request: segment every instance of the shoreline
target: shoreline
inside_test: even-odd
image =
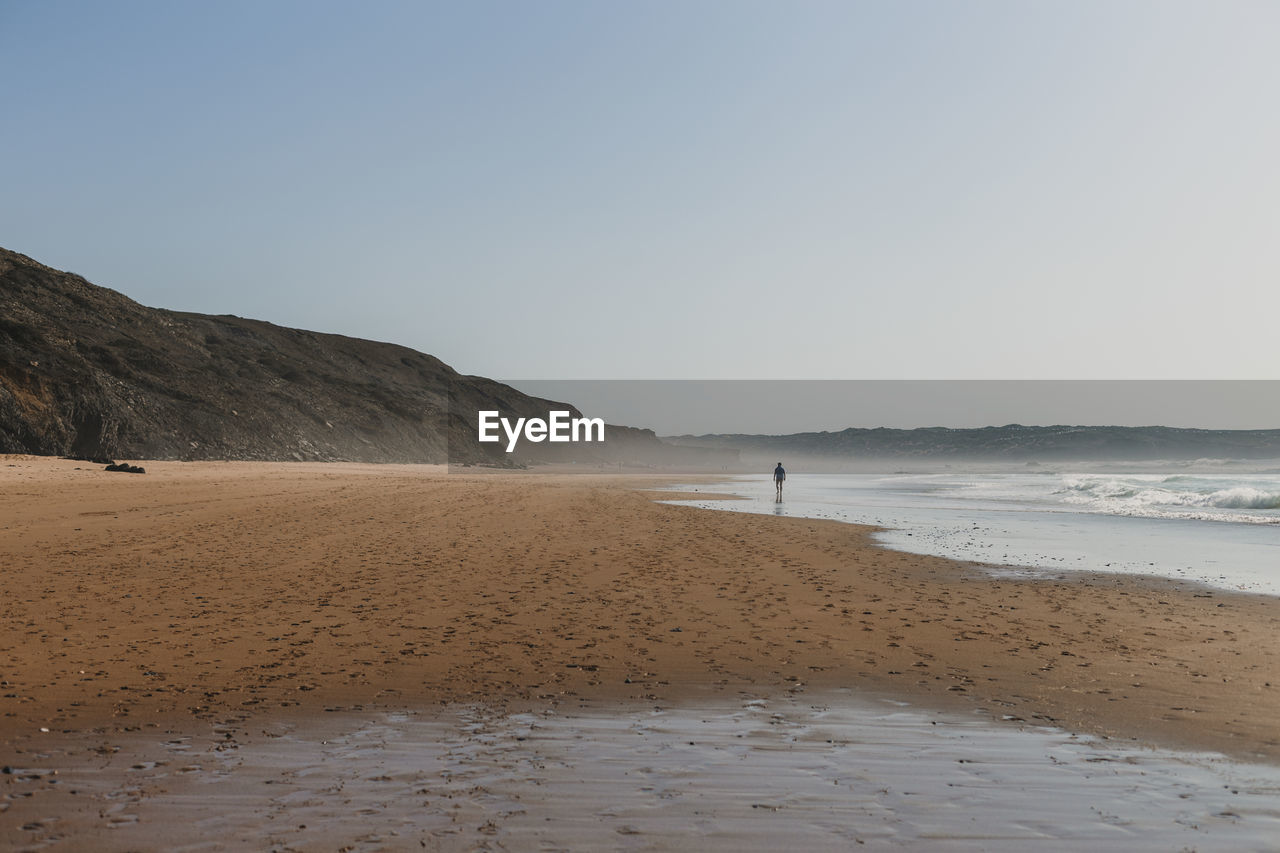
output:
[[[1202,589],[1184,581],[1083,573],[1066,580],[989,578],[976,566],[890,550],[870,540],[871,529],[841,522],[714,512],[653,503],[673,474],[449,472],[419,467],[270,463],[147,463],[148,475],[107,474],[46,457],[0,457],[0,476],[7,478],[0,546],[8,588],[24,591],[5,604],[3,646],[15,661],[4,677],[0,741],[7,752],[37,732],[116,731],[190,723],[248,726],[259,713],[309,714],[359,706],[395,709],[479,700],[512,710],[603,701],[678,703],[687,698],[752,690],[768,696],[846,687],[902,697],[921,707],[980,713],[997,722],[1044,724],[1165,747],[1213,750],[1240,759],[1280,764],[1280,670],[1270,642],[1280,621],[1275,598]]]
[[[991,571],[1034,577],[1081,570],[1135,576],[1153,576],[1195,582],[1216,590],[1259,593],[1280,597],[1280,584],[1273,569],[1278,519],[1242,521],[1220,517],[1191,519],[1105,512],[1047,498],[1048,489],[1016,499],[1000,495],[988,496],[1010,477],[1016,479],[1022,472],[1008,469],[998,472],[949,474],[980,496],[969,499],[958,494],[954,483],[936,498],[930,486],[900,486],[891,479],[834,474],[807,474],[797,498],[780,505],[762,493],[760,478],[732,480],[724,489],[747,500],[734,506],[699,500],[694,492],[680,499],[703,507],[790,516],[831,519],[879,527],[876,540],[892,550],[943,557],[960,562],[991,566]]]

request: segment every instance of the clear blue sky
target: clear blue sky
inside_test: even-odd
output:
[[[1280,2],[1025,2],[480,2],[76,2],[0,0],[0,69],[5,117],[0,139],[0,244],[119,290],[148,305],[256,317],[287,325],[398,342],[439,356],[462,371],[505,378],[1277,378],[1276,318],[1280,316]]]

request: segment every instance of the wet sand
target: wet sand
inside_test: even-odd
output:
[[[1243,759],[1280,763],[1280,676],[1275,643],[1280,620],[1278,599],[1226,593],[1170,581],[1084,574],[1050,582],[988,577],[972,566],[877,548],[865,528],[833,522],[738,515],[653,503],[663,492],[640,492],[673,476],[472,472],[413,466],[226,463],[146,463],[146,475],[114,474],[83,462],[0,456],[0,650],[6,662],[0,685],[0,758],[11,768],[31,766],[31,757],[90,739],[158,734],[239,742],[270,720],[308,727],[329,715],[407,713],[480,703],[493,714],[573,713],[613,703],[673,708],[752,695],[781,698],[837,689],[905,698],[916,707],[979,715],[1010,727],[1041,723],[1142,744],[1215,751]],[[16,775],[0,776],[0,843],[19,847],[35,837],[15,821]],[[83,831],[106,819],[90,808]]]
[[[768,699],[743,696],[670,707],[608,701],[567,712],[502,713],[484,705],[455,704],[420,712],[348,712],[317,716],[261,715],[250,732],[213,728],[195,736],[149,731],[65,740],[15,772],[15,788],[32,796],[14,798],[8,819],[23,824],[30,849],[64,846],[107,851],[312,850],[779,850],[917,849],[1014,852],[1092,848],[1130,851],[1267,850],[1280,835],[1280,767],[1227,762],[1208,754],[1165,753],[1040,727],[996,727],[971,716],[936,714],[845,690]]]

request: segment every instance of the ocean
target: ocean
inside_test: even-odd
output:
[[[877,537],[887,548],[976,562],[996,573],[1049,578],[1071,570],[1148,574],[1198,582],[1217,588],[1280,595],[1280,461],[1201,460],[1191,462],[1136,463],[1102,462],[1053,465],[947,465],[877,474],[832,474],[789,469],[782,503],[775,502],[771,473],[737,477],[724,484],[679,488],[735,494],[741,501],[689,501],[706,508],[836,520],[884,527]]]

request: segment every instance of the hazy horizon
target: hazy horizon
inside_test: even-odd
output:
[[[608,422],[653,429],[660,435],[750,434],[775,435],[881,427],[903,429],[942,427],[961,429],[1020,424],[1026,426],[1163,426],[1194,429],[1280,429],[1280,381],[900,380],[503,380],[525,393],[578,406],[586,415],[604,417]]]

